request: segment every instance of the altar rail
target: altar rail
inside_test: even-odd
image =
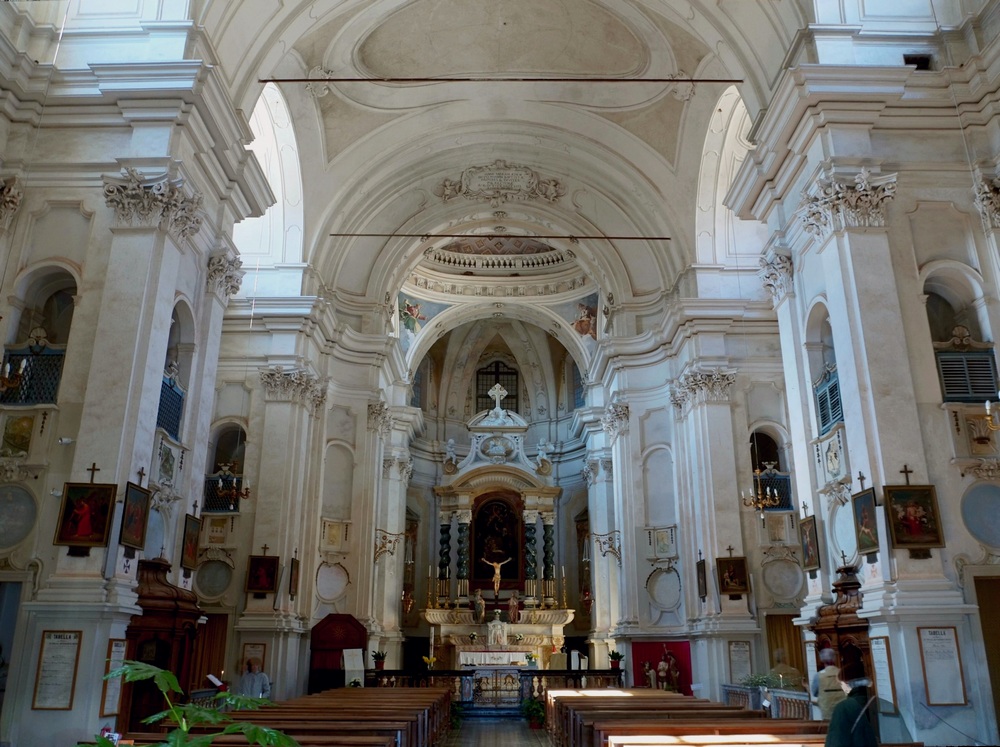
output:
[[[775,689],[767,689],[768,696],[766,699],[770,701],[769,715],[774,718],[811,720],[811,705],[809,696],[806,692]],[[762,708],[762,688],[729,684],[722,684],[724,704],[741,706],[751,710],[757,710]]]
[[[507,671],[517,674],[519,681],[519,700],[523,701],[531,698],[542,699],[549,689],[603,689],[624,687],[624,670],[617,669],[597,670],[556,670],[502,667],[498,668],[466,668],[454,670],[427,670],[416,672],[404,670],[366,670],[365,687],[391,688],[448,687],[452,695],[452,701],[464,707],[482,707],[483,699],[477,698],[476,677],[487,671]]]

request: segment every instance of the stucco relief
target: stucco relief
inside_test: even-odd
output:
[[[458,180],[444,179],[438,189],[438,193],[444,203],[461,196],[466,199],[482,202],[489,202],[494,208],[505,202],[521,200],[541,200],[549,202],[557,202],[565,193],[565,187],[555,178],[543,178],[536,172],[527,166],[513,165],[498,159],[491,164],[465,169]]]
[[[731,388],[735,382],[736,372],[727,372],[717,368],[703,371],[692,371],[685,374],[678,380],[676,391],[690,401],[705,402],[729,402]]]
[[[202,219],[199,213],[204,199],[198,192],[189,197],[182,192],[183,180],[170,178],[165,174],[152,177],[145,176],[134,168],[126,167],[123,171],[124,177],[105,177],[104,195],[106,204],[113,209],[119,224],[133,226],[158,226],[183,239],[191,238],[200,230]]]
[[[985,230],[1000,229],[1000,178],[989,178],[981,176],[974,188],[975,204],[981,215]]]
[[[854,186],[835,180],[820,179],[812,192],[805,190],[800,208],[800,218],[806,231],[820,237],[827,235],[831,231],[854,227],[884,227],[886,223],[885,209],[889,200],[895,196],[897,174],[887,174],[872,178],[870,169],[864,168],[854,178]]]
[[[208,271],[206,283],[208,290],[219,296],[224,302],[239,292],[245,272],[241,270],[243,262],[239,257],[222,254],[218,254],[210,257],[208,261]]]
[[[19,207],[23,198],[23,190],[19,189],[17,177],[9,177],[0,184],[0,231],[5,230],[9,227],[14,215]]]
[[[791,258],[780,254],[774,254],[772,258],[762,257],[759,260],[760,269],[758,275],[764,288],[771,296],[774,305],[777,306],[793,289],[793,264]]]

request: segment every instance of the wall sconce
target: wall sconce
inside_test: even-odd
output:
[[[74,439],[69,437],[59,437],[57,441],[58,445],[70,445],[74,443]]]
[[[394,533],[376,528],[374,560],[377,563],[380,557],[386,554],[391,556],[394,555],[398,544],[405,536],[405,532]]]
[[[607,557],[611,553],[617,560],[619,567],[621,567],[621,534],[619,530],[614,530],[604,534],[592,533],[590,536],[594,541],[597,548],[601,553],[603,557]],[[584,559],[589,561],[589,558]]]
[[[986,400],[985,405],[985,409],[987,417],[986,424],[990,431],[1000,431],[1000,422],[998,422],[997,414],[992,411],[990,400]],[[998,397],[1000,397],[1000,392],[998,392]]]

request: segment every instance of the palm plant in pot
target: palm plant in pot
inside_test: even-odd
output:
[[[372,658],[374,663],[374,667],[376,670],[380,670],[384,669],[387,652],[385,651],[376,650],[371,652]]]
[[[624,654],[620,652],[616,651],[612,651],[609,653],[610,665],[612,669],[618,669],[621,667],[621,663],[624,659]]]
[[[545,719],[545,707],[541,700],[530,698],[523,701],[521,706],[523,715],[528,721],[530,728],[535,729],[540,729],[544,725]]]
[[[168,723],[176,725],[156,747],[205,747],[212,744],[218,736],[241,734],[248,744],[279,747],[299,747],[296,740],[280,731],[251,723],[234,721],[226,710],[254,710],[271,703],[266,699],[243,696],[226,691],[215,694],[216,706],[207,706],[175,702],[184,695],[175,674],[144,662],[125,660],[121,666],[108,673],[103,679],[110,680],[121,677],[128,683],[152,679],[167,705],[165,710],[143,719],[144,724]],[[114,747],[115,742],[103,736],[95,736],[98,747]],[[214,727],[217,731],[205,733],[200,730],[205,727]]]

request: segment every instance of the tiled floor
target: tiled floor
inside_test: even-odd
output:
[[[489,719],[467,718],[462,720],[460,728],[452,730],[444,747],[551,747],[545,730],[531,730],[525,719]]]

